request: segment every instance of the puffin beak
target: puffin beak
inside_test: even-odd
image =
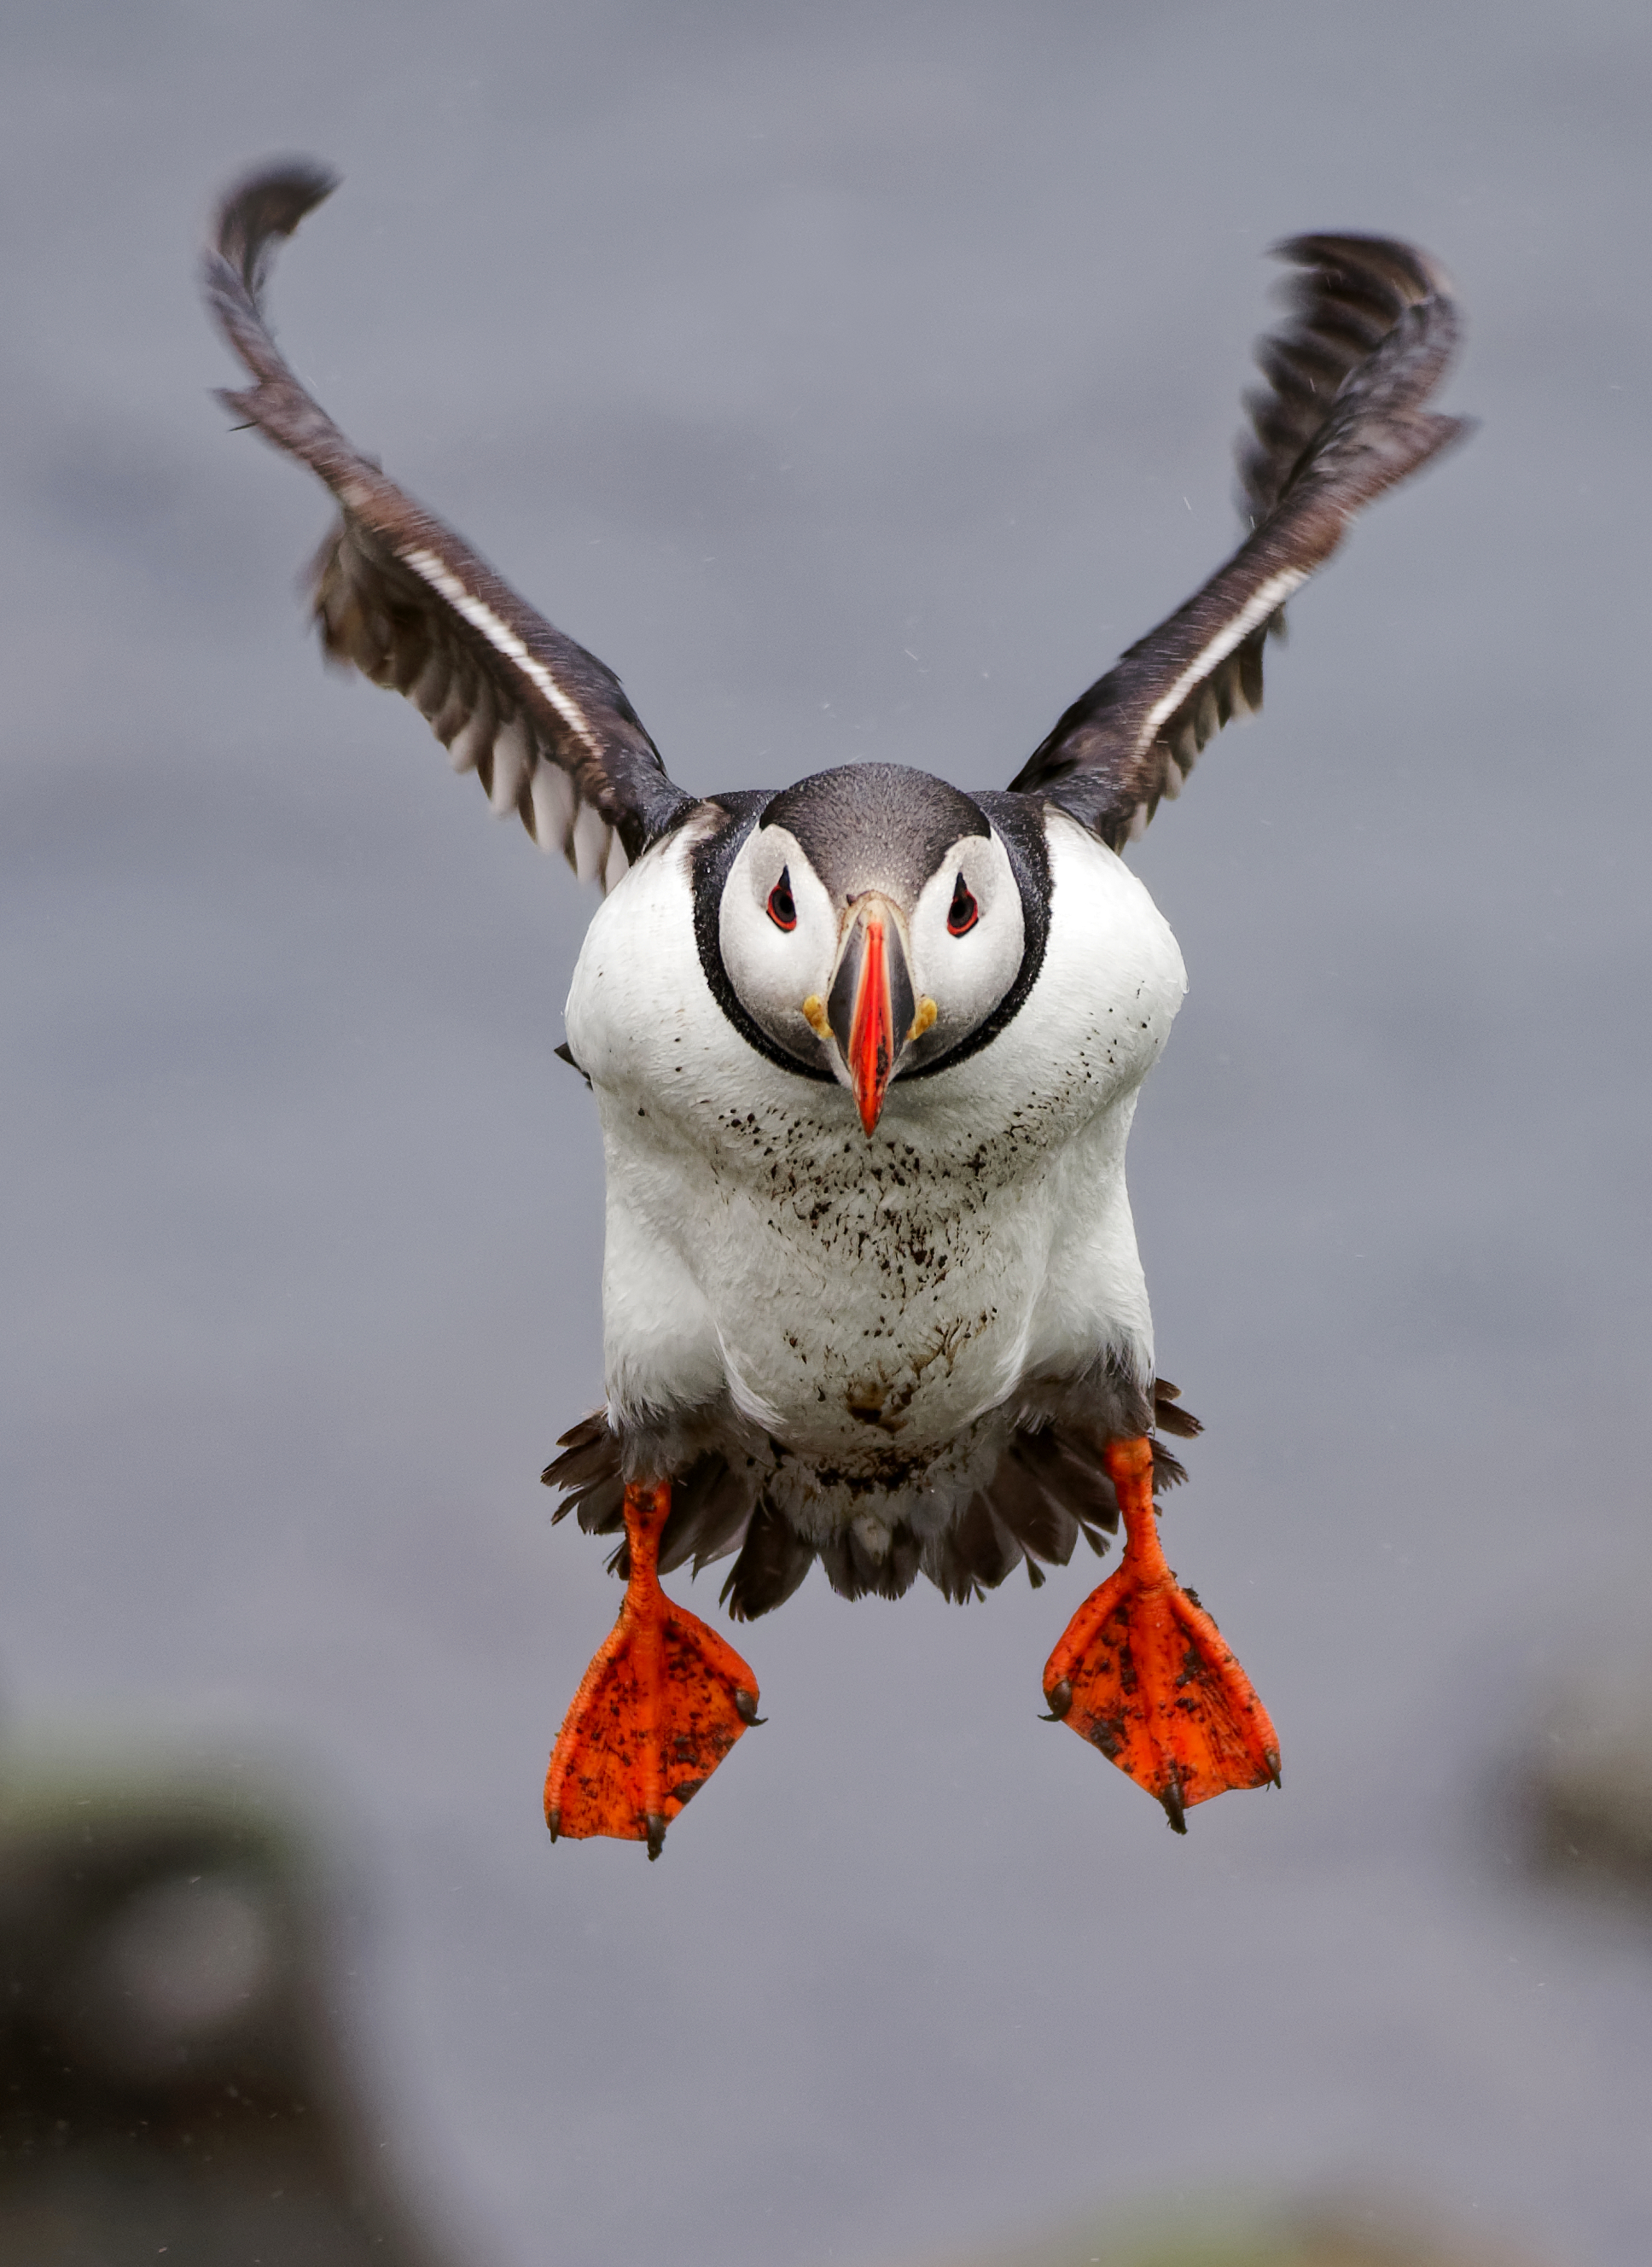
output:
[[[826,1009],[827,1019],[848,1071],[863,1126],[869,1137],[879,1123],[889,1081],[905,1045],[914,1023],[915,1001],[900,918],[894,905],[879,892],[868,891],[854,902]]]

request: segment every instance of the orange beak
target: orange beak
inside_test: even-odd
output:
[[[855,1003],[847,1059],[863,1127],[870,1136],[880,1119],[894,1058],[894,1034],[882,921],[874,917],[866,922],[861,974]]]
[[[887,903],[874,892],[860,901],[840,958],[826,1012],[840,1047],[865,1131],[869,1136],[879,1124],[889,1081],[913,1018],[912,989],[900,935]]]

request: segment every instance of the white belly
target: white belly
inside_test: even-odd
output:
[[[1135,877],[1076,825],[1059,819],[1051,829],[1056,892],[1045,968],[1020,1014],[980,1054],[932,1077],[892,1085],[877,1133],[865,1135],[848,1091],[786,1073],[752,1050],[716,1007],[693,946],[686,840],[674,840],[629,873],[593,922],[567,1008],[569,1040],[602,1108],[608,1177],[604,1317],[607,1390],[616,1423],[650,1424],[729,1398],[753,1426],[810,1465],[872,1480],[939,1459],[983,1415],[1014,1400],[1024,1378],[1071,1376],[1112,1348],[1144,1380],[1151,1374],[1151,1323],[1122,1178],[1125,1141],[1138,1083],[1161,1047],[1185,984],[1173,938]]]

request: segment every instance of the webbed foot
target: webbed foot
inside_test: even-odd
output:
[[[1242,1668],[1195,1597],[1178,1586],[1159,1544],[1151,1488],[1151,1442],[1144,1437],[1109,1442],[1104,1459],[1118,1495],[1127,1537],[1122,1564],[1080,1607],[1046,1665],[1042,1684],[1051,1716],[1068,1724],[1160,1801],[1174,1830],[1185,1833],[1185,1810],[1228,1789],[1280,1784],[1278,1741],[1270,1720]]]
[[[588,1669],[553,1748],[545,1789],[545,1817],[552,1838],[605,1836],[646,1842],[651,1860],[660,1855],[668,1824],[698,1790],[757,1716],[757,1686],[749,1667],[720,1636],[664,1595],[656,1574],[660,1535],[670,1509],[670,1484],[626,1488],[625,1511],[631,1572],[618,1621]]]

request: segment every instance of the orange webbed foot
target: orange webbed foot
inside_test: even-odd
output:
[[[545,1789],[545,1817],[552,1838],[607,1837],[646,1841],[651,1860],[660,1855],[667,1826],[703,1785],[748,1727],[757,1721],[757,1686],[749,1667],[719,1634],[663,1594],[657,1575],[659,1539],[670,1508],[670,1485],[627,1486],[625,1505],[631,1573],[618,1621],[588,1669],[553,1748]]]
[[[1117,1493],[1127,1537],[1122,1564],[1080,1607],[1046,1665],[1042,1684],[1052,1717],[1066,1722],[1162,1803],[1173,1829],[1186,1833],[1185,1810],[1228,1789],[1280,1784],[1278,1741],[1269,1719],[1242,1668],[1195,1597],[1179,1587],[1159,1545],[1151,1490],[1152,1442],[1145,1437],[1109,1442],[1104,1460]]]

